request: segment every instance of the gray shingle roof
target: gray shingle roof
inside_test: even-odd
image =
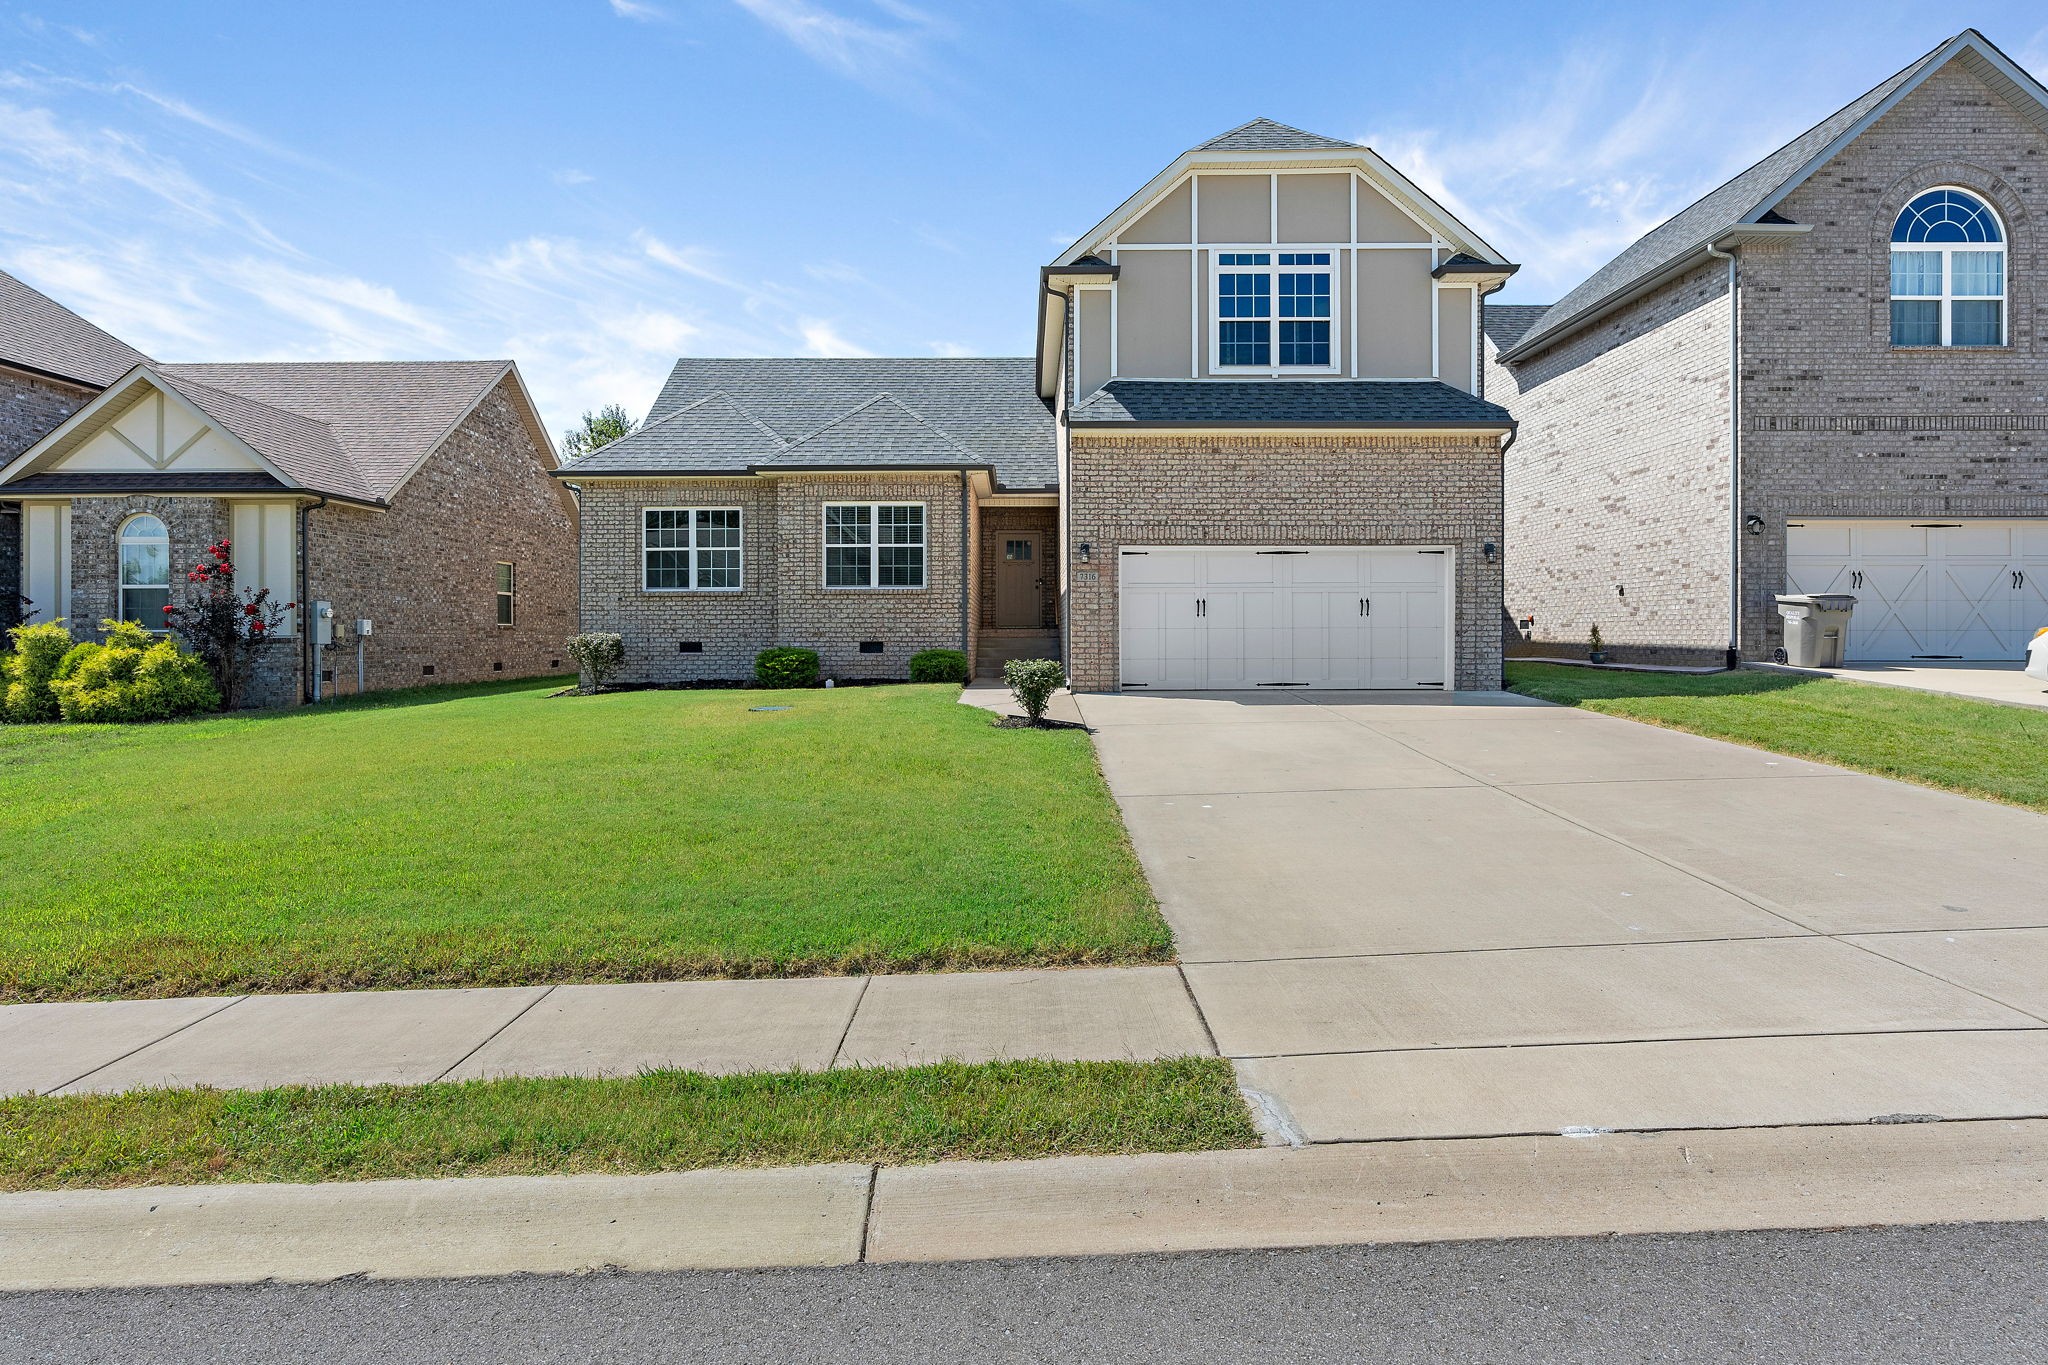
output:
[[[1165,426],[1243,424],[1273,426],[1506,426],[1511,420],[1507,410],[1437,381],[1306,380],[1185,381],[1114,379],[1074,408],[1069,420],[1073,427],[1138,425]]]
[[[165,365],[159,371],[204,410],[307,487],[349,497],[386,498],[453,425],[507,373],[508,361],[446,361],[438,362],[344,362]],[[197,393],[187,390],[195,384],[222,396],[218,413]],[[235,398],[256,406],[229,410]]]
[[[1355,150],[1360,144],[1318,135],[1264,118],[1257,118],[1194,147],[1193,151],[1281,151],[1334,149]]]
[[[148,357],[14,277],[0,271],[0,362],[74,381],[91,388],[103,388]]]
[[[603,447],[562,470],[564,474],[741,472],[775,464],[892,464],[991,467],[1000,486],[1015,489],[1050,488],[1056,483],[1056,432],[1051,410],[1036,394],[1034,361],[1027,358],[757,359],[684,358],[678,361],[640,431]],[[729,406],[683,415],[714,394]],[[759,426],[760,438],[734,422],[735,415]]]
[[[1484,309],[1484,335],[1492,341],[1499,352],[1505,352],[1518,343],[1551,309],[1553,305],[1508,305],[1488,303]]]
[[[1522,347],[1534,347],[1600,310],[1608,299],[1622,294],[1744,222],[1815,157],[1904,86],[1935,66],[1955,40],[1935,49],[1648,232],[1553,305],[1545,317],[1522,338]]]

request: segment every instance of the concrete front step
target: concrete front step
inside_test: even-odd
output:
[[[1004,663],[1016,659],[1060,658],[1060,641],[1056,631],[1032,634],[983,636],[979,642],[976,657],[977,676],[999,676]]]

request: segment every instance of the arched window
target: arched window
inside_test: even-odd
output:
[[[170,601],[170,553],[167,529],[158,517],[144,514],[129,517],[121,526],[119,536],[119,614],[121,619],[135,621],[156,632],[166,629],[164,608]]]
[[[1943,188],[1926,191],[1911,201],[1894,222],[1891,251],[1891,333],[1893,346],[1931,347],[1938,346],[1968,347],[2001,346],[2005,341],[2005,235],[1995,212],[1977,196],[1962,190]]]

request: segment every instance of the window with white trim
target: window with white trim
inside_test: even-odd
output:
[[[650,592],[737,591],[743,586],[743,538],[742,513],[740,508],[643,508],[643,589]]]
[[[1891,343],[1899,347],[1995,347],[2004,345],[2006,297],[2004,235],[1996,214],[1978,196],[1962,190],[1941,187],[1916,196],[1895,219],[1891,249]]]
[[[509,627],[515,625],[515,567],[512,563],[500,562],[495,564],[496,624],[501,627]]]
[[[926,586],[926,510],[923,504],[860,503],[830,503],[823,507],[824,585],[829,588],[922,588]]]
[[[166,525],[154,515],[141,514],[129,517],[122,523],[118,535],[119,580],[118,585],[120,618],[159,632],[167,630],[166,609],[170,604],[170,549]]]
[[[1216,369],[1329,370],[1336,367],[1334,328],[1335,269],[1331,252],[1254,251],[1216,253],[1214,326],[1212,364]]]

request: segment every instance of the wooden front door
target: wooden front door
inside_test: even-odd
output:
[[[1038,533],[1005,533],[1000,536],[1000,552],[996,568],[994,627],[1000,629],[1036,629],[1042,627],[1042,544]]]

